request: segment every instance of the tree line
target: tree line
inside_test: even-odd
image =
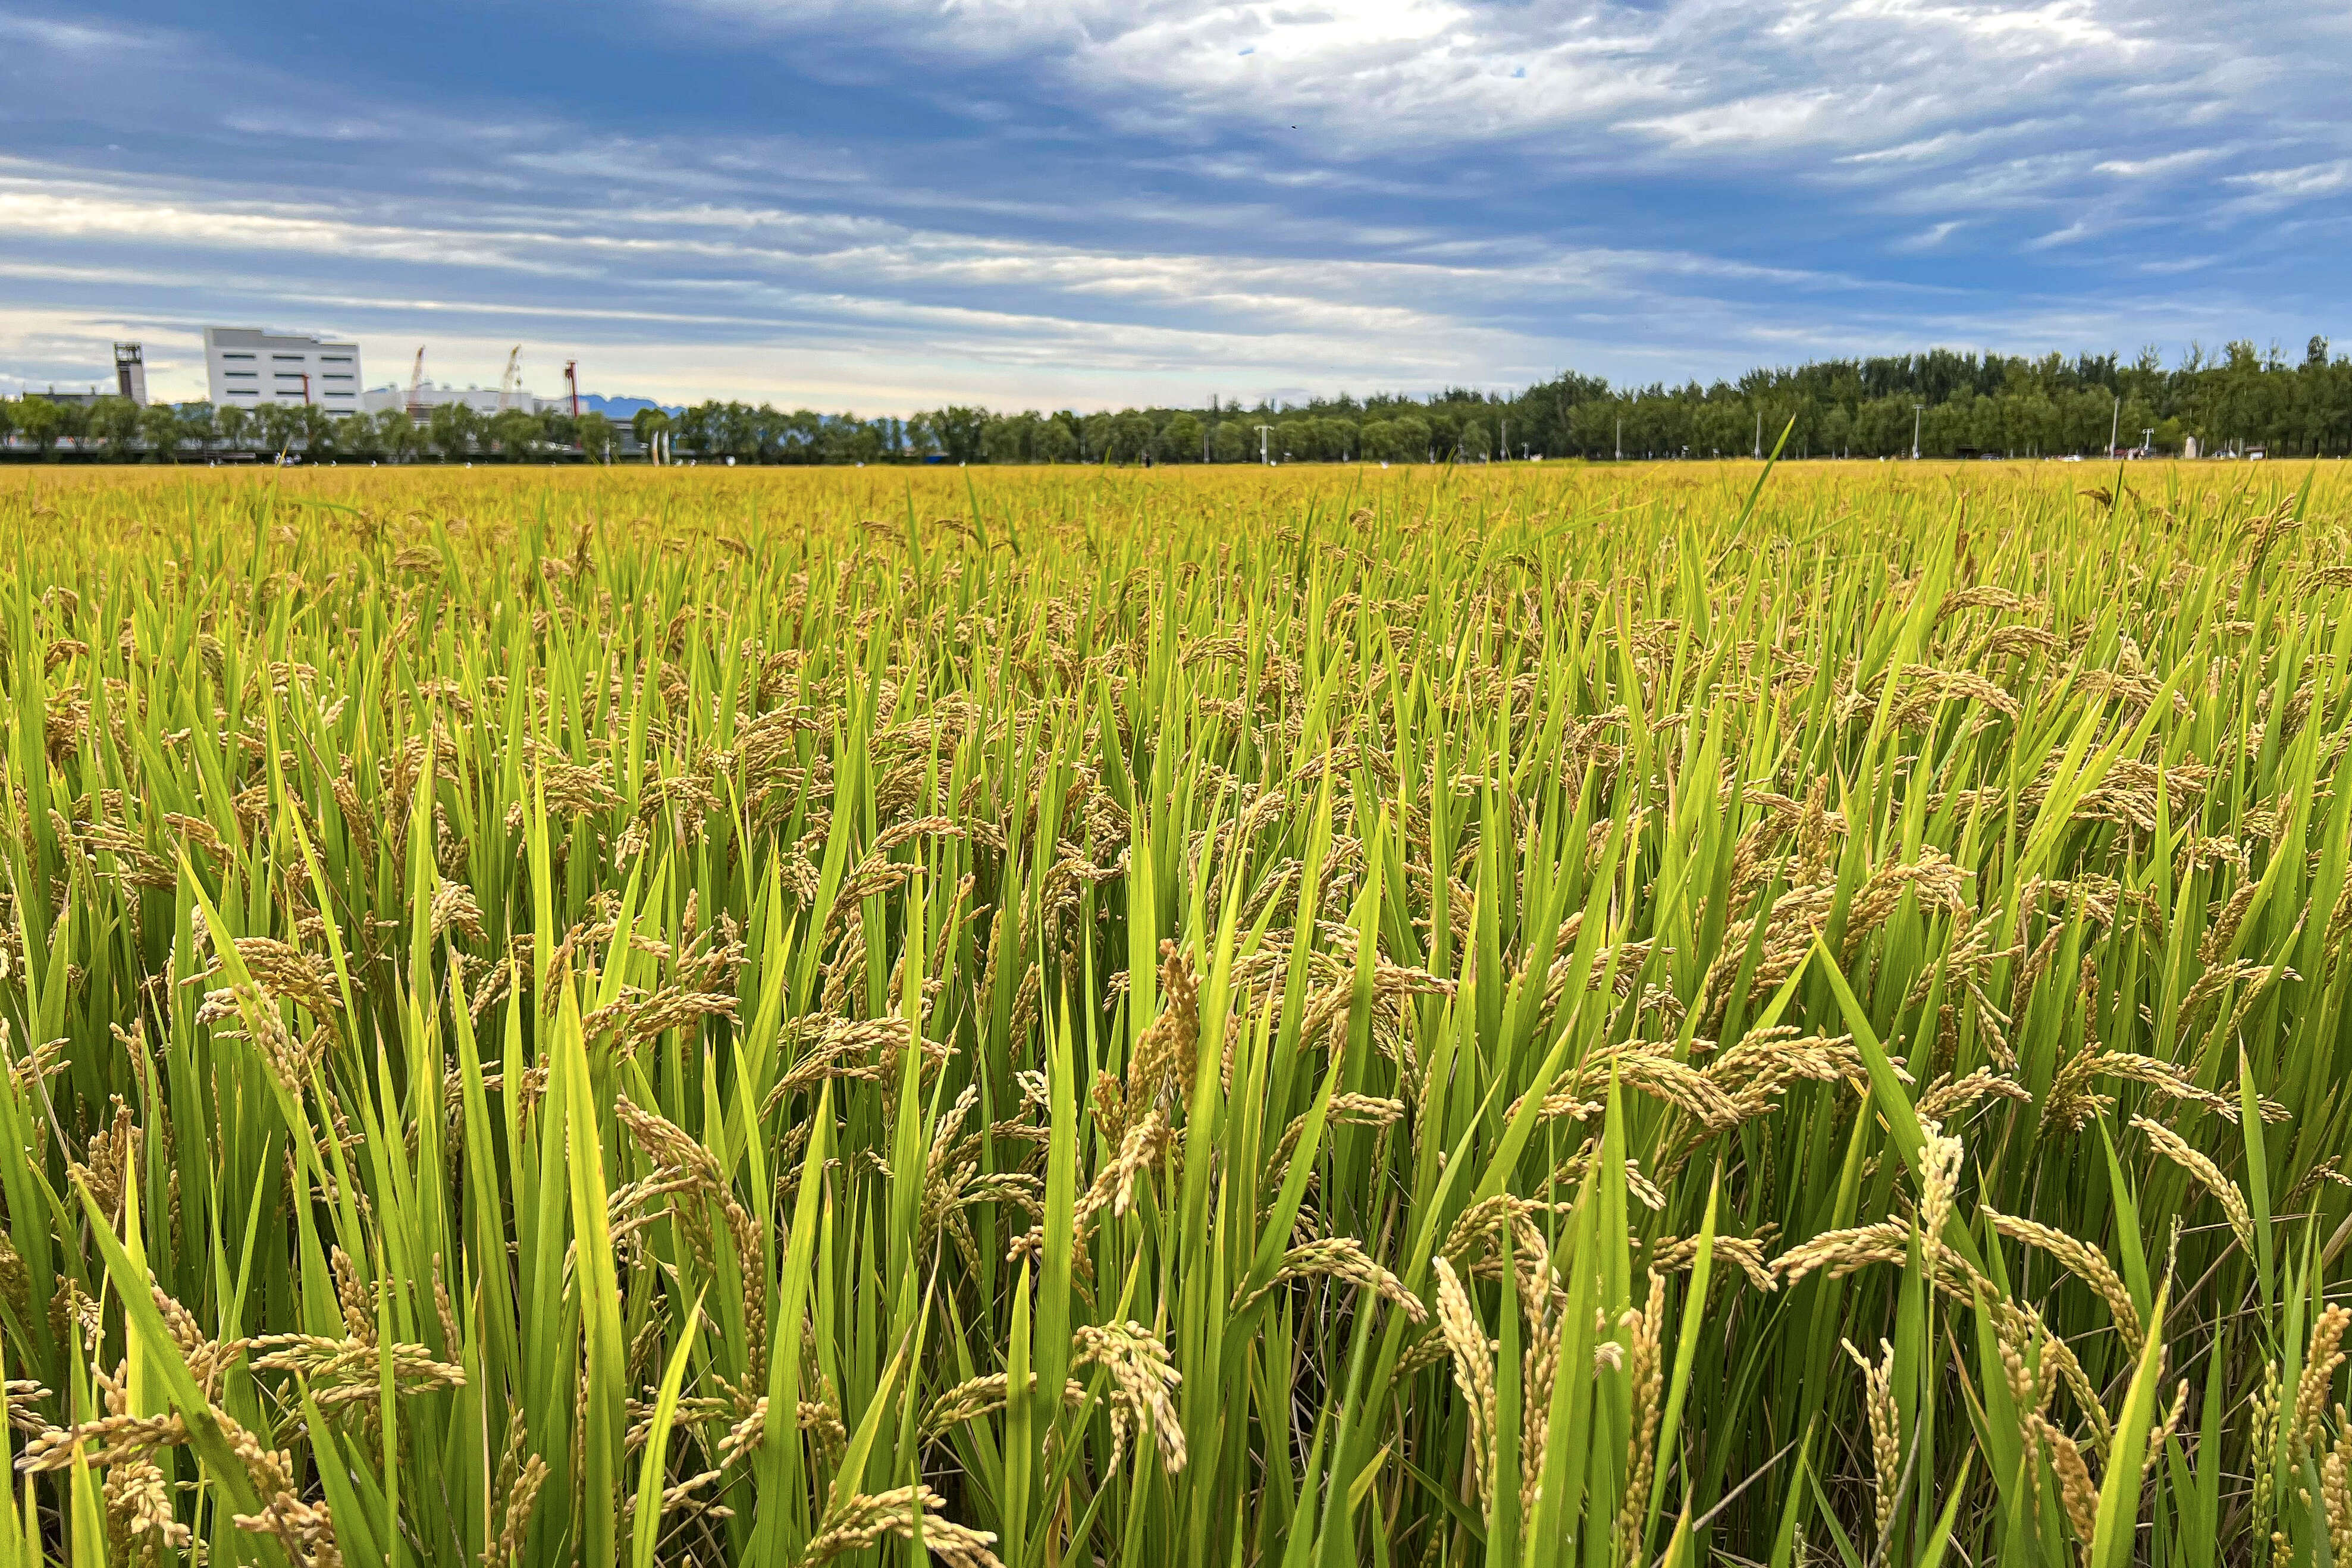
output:
[[[376,461],[625,460],[663,449],[672,460],[764,464],[1339,461],[1484,461],[1507,458],[1693,458],[1757,455],[1783,439],[1789,456],[1859,458],[2092,455],[2116,447],[2162,453],[2264,450],[2285,457],[2352,452],[2352,362],[2314,336],[2299,359],[2239,341],[2212,354],[2197,346],[2168,368],[2157,353],[2026,357],[1941,351],[1754,370],[1735,380],[1622,387],[1572,372],[1511,394],[1454,388],[1428,395],[1333,396],[1297,403],[1012,413],[960,405],[878,419],[710,400],[676,412],[643,408],[625,425],[599,414],[508,410],[486,416],[464,405],[437,405],[420,422],[400,409],[334,418],[315,406],[137,405],[117,397],[63,404],[37,395],[0,402],[0,435],[18,456],[81,455],[178,460],[247,453]]]

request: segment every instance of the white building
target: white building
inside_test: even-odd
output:
[[[335,416],[358,412],[361,407],[361,363],[357,343],[300,336],[270,334],[255,328],[207,327],[204,331],[210,401],[216,406],[255,407],[266,404],[316,405]]]

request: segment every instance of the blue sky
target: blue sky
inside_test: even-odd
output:
[[[881,414],[951,401],[1060,407],[1527,383],[1568,367],[1637,382],[1930,344],[2034,353],[2303,340],[2322,331],[2352,348],[2352,7],[2220,0],[646,0],[627,8],[497,0],[380,5],[0,2],[0,388],[102,378],[113,338],[142,340],[158,395],[202,395],[198,331],[208,321],[355,334],[373,384],[403,378],[420,342],[433,379],[494,385],[510,344],[542,395],[577,357],[584,390],[672,399],[719,395]]]

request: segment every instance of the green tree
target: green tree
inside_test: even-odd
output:
[[[1200,421],[1189,412],[1179,412],[1170,418],[1159,433],[1158,450],[1160,460],[1181,463],[1201,461],[1203,454],[1203,431]]]
[[[929,415],[927,422],[930,435],[948,461],[958,463],[982,461],[986,457],[983,442],[990,418],[985,409],[951,405]]]
[[[209,403],[193,402],[178,405],[176,412],[179,441],[184,444],[194,444],[200,452],[208,452],[217,434],[216,412]]]
[[[1111,457],[1113,461],[1126,463],[1139,462],[1150,449],[1157,433],[1149,416],[1136,410],[1127,410],[1118,415],[1113,422],[1111,440]]]
[[[258,449],[271,458],[282,458],[290,449],[293,437],[291,406],[269,402],[259,405],[253,409],[255,440]]]
[[[509,408],[498,412],[488,420],[485,433],[491,447],[509,462],[528,461],[534,454],[541,430],[536,416],[520,409]]]
[[[46,460],[56,460],[58,442],[70,434],[67,406],[43,397],[28,395],[19,401],[16,409],[16,426],[34,445],[37,453]]]
[[[998,416],[991,419],[982,437],[982,445],[987,460],[992,464],[1015,464],[1029,460],[1039,422],[1038,416],[1033,411],[1017,416]]]
[[[1214,460],[1223,463],[1233,463],[1245,460],[1249,454],[1249,438],[1244,426],[1239,421],[1224,420],[1215,425],[1212,433],[1212,446]]]
[[[220,437],[232,451],[247,450],[254,433],[255,423],[251,410],[231,403],[219,408],[215,415],[215,423]]]
[[[336,453],[356,459],[378,460],[387,454],[382,436],[382,427],[374,417],[367,414],[355,412],[334,418],[332,444]]]
[[[1826,456],[1844,457],[1850,447],[1853,436],[1853,420],[1848,409],[1843,405],[1832,404],[1823,415],[1820,426],[1820,437]]]
[[[673,422],[667,412],[656,407],[646,407],[636,410],[630,418],[630,426],[640,447],[650,458],[656,437],[673,428]]]
[[[1390,421],[1392,446],[1397,458],[1409,462],[1425,462],[1430,458],[1431,429],[1427,421],[1414,415],[1405,415]]]
[[[386,461],[412,460],[422,447],[422,436],[413,417],[403,408],[388,408],[367,416],[373,426],[371,439],[373,447]]]
[[[130,458],[141,433],[140,405],[125,398],[109,395],[100,397],[89,407],[88,429],[91,437],[103,442],[107,457],[111,460],[123,461]]]
[[[1081,455],[1078,440],[1068,423],[1059,417],[1042,422],[1034,444],[1033,454],[1037,460],[1048,463],[1065,463],[1077,460]]]
[[[310,461],[333,455],[336,451],[335,421],[324,409],[315,405],[290,405],[286,411],[285,445],[299,451]]]
[[[460,460],[471,455],[480,432],[481,422],[478,414],[467,405],[461,402],[449,402],[435,405],[430,412],[425,428],[427,444],[447,461]]]
[[[179,412],[168,405],[153,404],[138,410],[137,419],[139,437],[159,461],[177,462],[184,428]]]
[[[1100,462],[1108,459],[1112,449],[1115,416],[1107,411],[1099,411],[1084,416],[1079,422],[1080,457],[1087,462]]]
[[[610,459],[611,449],[615,444],[616,429],[613,421],[603,412],[593,411],[580,416],[575,427],[575,438],[584,456],[592,462],[607,463]]]

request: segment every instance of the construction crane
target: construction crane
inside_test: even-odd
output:
[[[498,408],[501,413],[510,407],[510,399],[520,385],[519,368],[520,344],[511,349],[501,380],[499,395]]]
[[[563,373],[564,382],[569,398],[571,416],[576,420],[580,414],[580,397],[576,371],[577,360],[567,360]]]
[[[423,424],[427,416],[427,411],[422,395],[425,346],[421,344],[416,353],[404,406],[404,410],[413,422]]]

